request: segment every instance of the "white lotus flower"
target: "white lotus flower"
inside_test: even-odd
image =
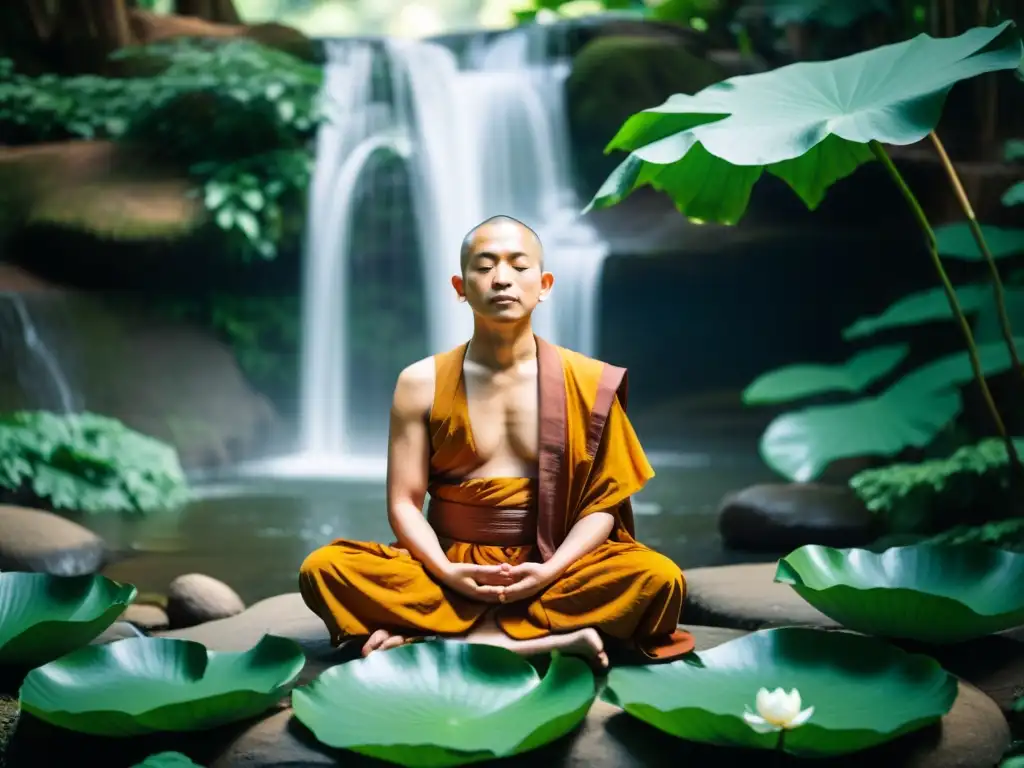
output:
[[[780,687],[771,692],[764,688],[760,688],[756,697],[756,714],[747,709],[743,716],[745,722],[758,733],[766,733],[794,729],[806,723],[815,711],[813,706],[801,711],[801,696],[796,688],[787,693]]]

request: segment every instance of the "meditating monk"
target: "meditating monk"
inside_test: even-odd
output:
[[[621,642],[647,661],[675,658],[693,648],[692,636],[676,628],[686,589],[681,571],[670,559],[636,542],[630,498],[654,475],[626,414],[626,371],[553,345],[533,335],[530,313],[551,293],[554,277],[543,269],[542,244],[534,231],[510,217],[495,217],[474,228],[464,240],[460,274],[451,279],[458,299],[474,312],[474,330],[469,343],[410,365],[399,375],[393,396],[387,475],[387,511],[397,542],[393,546],[340,539],[316,550],[302,563],[299,580],[304,601],[325,623],[335,644],[365,636],[364,655],[432,635],[500,645],[526,656],[558,650],[587,657],[595,666],[608,667],[605,640]]]

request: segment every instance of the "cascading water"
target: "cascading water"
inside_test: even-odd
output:
[[[41,336],[24,297],[16,293],[0,293],[0,301],[9,306],[9,312],[0,312],[0,337],[12,338],[16,336],[20,339],[21,355],[17,357],[16,370],[22,389],[36,400],[35,407],[69,414],[77,410],[74,393],[56,357]],[[3,325],[16,325],[16,330],[9,334],[3,332]],[[4,315],[12,319],[4,322]]]
[[[428,346],[422,354],[445,350],[469,338],[473,326],[469,309],[456,302],[449,278],[457,270],[459,248],[467,230],[487,217],[504,213],[536,228],[545,246],[545,267],[557,275],[552,299],[533,318],[538,334],[588,355],[596,353],[597,303],[600,270],[608,249],[579,218],[580,205],[572,189],[563,91],[569,60],[537,55],[538,28],[504,34],[486,46],[473,46],[463,63],[449,49],[433,42],[388,40],[380,45],[341,41],[329,43],[323,95],[329,120],[320,130],[309,202],[301,374],[301,453],[260,467],[265,472],[367,477],[384,473],[384,456],[353,450],[348,415],[361,409],[360,392],[348,390],[352,325],[348,299],[349,266],[360,243],[353,242],[355,197],[366,180],[362,173],[375,153],[388,152],[407,160],[422,267]],[[390,76],[390,105],[373,100],[374,54],[382,55]],[[378,415],[382,433],[386,429],[387,412]]]

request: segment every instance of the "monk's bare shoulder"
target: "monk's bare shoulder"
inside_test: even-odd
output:
[[[433,401],[435,381],[435,365],[433,357],[428,357],[411,364],[400,372],[396,384],[393,399],[392,409],[395,415],[404,419],[418,419],[428,413]]]

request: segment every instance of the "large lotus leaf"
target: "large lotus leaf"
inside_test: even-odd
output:
[[[743,402],[748,405],[768,404],[793,400],[829,392],[841,392],[858,393],[874,382],[892,372],[905,358],[909,351],[909,345],[902,344],[875,348],[856,354],[844,363],[836,365],[818,364],[797,364],[784,367],[760,376],[745,389],[742,395]]]
[[[644,183],[669,193],[683,214],[705,220],[735,224],[748,206],[751,189],[763,169],[785,180],[810,208],[818,206],[830,186],[873,157],[868,141],[905,145],[922,140],[938,123],[947,93],[955,83],[988,72],[1018,67],[1022,52],[1021,41],[1011,21],[995,27],[974,28],[956,37],[935,39],[923,34],[910,40],[831,61],[797,63],[762,73],[734,77],[691,95],[675,94],[661,105],[631,116],[606,148],[631,152],[600,188],[587,208],[612,206]]]
[[[958,690],[956,680],[929,657],[908,653],[878,638],[807,628],[780,628],[754,632],[695,655],[699,661],[612,669],[603,697],[628,713],[670,734],[691,741],[750,748],[776,749],[779,734],[754,732],[742,719],[745,709],[755,711],[755,697],[759,688],[799,690],[803,707],[815,707],[808,723],[785,733],[784,750],[800,756],[819,757],[861,751],[932,723],[950,710]]]
[[[879,315],[861,317],[843,331],[843,337],[848,340],[862,338],[883,330],[916,325],[928,322],[953,320],[954,316],[943,288],[937,287],[912,293],[896,301]],[[963,285],[956,287],[956,293],[962,309],[966,314],[976,312],[986,306],[994,306],[994,289],[989,283]]]
[[[967,222],[956,222],[939,227],[935,230],[937,245],[940,255],[951,258],[969,261],[982,261],[983,257]],[[1024,229],[1009,228],[993,226],[982,226],[982,233],[994,259],[1024,254]]]
[[[138,591],[134,585],[118,583],[99,575],[66,577],[35,573],[8,572],[0,574],[0,665],[27,667],[43,664],[86,645],[111,625],[135,598]]]
[[[962,400],[956,388],[972,380],[973,376],[968,355],[964,352],[941,358],[906,375],[879,395],[844,404],[812,407],[779,416],[770,423],[760,441],[760,452],[767,465],[791,480],[806,482],[817,477],[835,460],[866,456],[892,456],[907,448],[925,447],[961,412]],[[995,342],[978,347],[984,373],[990,375],[1006,371],[1012,365],[1005,343]]]
[[[491,646],[448,641],[432,641],[408,645],[330,668],[308,686],[294,690],[292,698],[295,715],[324,744],[415,768],[439,768],[472,763],[533,750],[569,732],[584,719],[596,695],[594,678],[588,666],[578,658],[555,655],[543,680],[529,663],[509,650]]]
[[[890,548],[880,553],[859,549],[836,549],[813,545],[801,547],[780,560],[774,580],[788,584],[808,603],[849,629],[881,637],[907,639],[935,643],[953,643],[981,637],[1024,624],[1024,554],[978,545],[942,545],[928,543]]]
[[[1011,139],[1006,142],[1004,148],[1004,161],[1011,162],[1019,160],[1024,160],[1024,139]]]
[[[162,731],[188,731],[201,730],[255,716],[276,704],[302,669],[306,657],[294,640],[268,635],[248,651],[238,653],[209,651],[197,642],[166,638],[128,638],[109,644],[86,647],[28,673],[20,691],[23,710],[48,723],[74,731],[103,736],[131,736]]]

